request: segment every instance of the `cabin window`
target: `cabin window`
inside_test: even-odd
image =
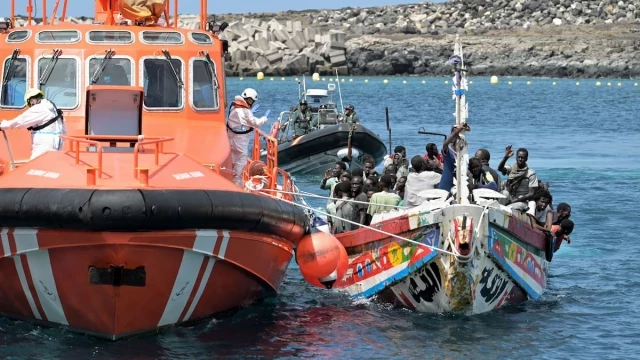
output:
[[[192,106],[197,110],[213,110],[218,109],[219,103],[219,98],[213,78],[213,74],[216,74],[215,64],[212,64],[212,69],[206,60],[194,59],[191,68],[191,76],[192,84],[191,88],[192,98]]]
[[[178,32],[170,31],[143,31],[141,34],[142,42],[149,44],[180,44],[184,43],[184,39],[182,34]]]
[[[163,108],[181,108],[183,105],[183,86],[179,85],[176,77],[176,73],[181,82],[183,79],[183,64],[181,60],[174,58],[170,61],[162,58],[148,58],[143,61],[144,106],[148,108],[162,109]],[[175,75],[173,70],[175,68]]]
[[[121,44],[129,44],[133,43],[134,39],[132,33],[128,31],[99,31],[89,31],[87,41],[90,43],[98,43]]]
[[[87,78],[88,85],[99,85],[122,86],[129,86],[133,84],[132,79],[132,61],[127,58],[114,58],[108,59],[103,71],[99,75],[96,82],[92,84],[92,79],[97,69],[101,67],[104,58],[91,58],[89,62]]]
[[[46,31],[39,31],[36,37],[36,42],[41,43],[61,43],[65,44],[74,43],[80,41],[80,32],[76,30],[50,30]]]
[[[65,109],[71,109],[78,106],[78,61],[74,58],[59,58],[53,61],[51,57],[43,57],[38,60],[38,79],[35,79],[41,83],[39,87],[44,93],[46,98],[55,104],[58,108]],[[47,79],[43,75],[49,65],[50,74]]]
[[[203,33],[198,33],[192,32],[190,33],[189,34],[190,40],[195,43],[198,44],[208,45],[213,44],[213,41],[209,34]]]
[[[28,79],[28,60],[25,58],[17,58],[11,61],[11,58],[5,60],[2,69],[2,88],[0,94],[0,105],[4,107],[10,107],[21,108],[25,106],[24,95],[27,89]]]
[[[6,42],[9,43],[18,43],[26,41],[30,36],[30,31],[28,30],[17,30],[19,31],[14,31],[10,33],[7,37]]]

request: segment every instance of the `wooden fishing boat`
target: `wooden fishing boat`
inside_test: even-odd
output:
[[[63,111],[68,134],[59,135],[66,147],[26,161],[32,148],[28,130],[8,130],[4,133],[7,146],[0,149],[0,160],[3,166],[0,182],[0,314],[7,317],[56,326],[109,339],[117,339],[220,315],[277,293],[298,242],[309,232],[309,218],[301,209],[255,192],[251,193],[233,183],[229,143],[225,126],[225,81],[223,68],[228,45],[217,37],[226,25],[208,21],[206,1],[201,1],[199,30],[183,29],[171,24],[170,1],[149,1],[146,6],[133,7],[125,0],[96,0],[94,24],[65,23],[66,1],[59,22],[54,17],[47,23],[46,1],[42,1],[43,25],[33,24],[31,0],[27,9],[28,25],[15,28],[15,0],[11,0],[11,19],[0,19],[0,53],[3,63],[0,116],[10,120],[25,111],[24,92],[30,87],[38,88]],[[277,167],[277,141],[256,129],[255,143],[263,143],[269,154],[266,164],[260,163],[258,152],[245,170],[245,179],[251,180],[250,171],[260,169],[261,189],[288,189],[291,183],[287,173]],[[177,24],[178,2],[174,1],[173,24]]]
[[[548,270],[555,248],[552,238],[533,228],[527,215],[503,206],[496,200],[505,196],[490,189],[474,190],[474,203],[469,203],[466,171],[458,171],[456,181],[458,191],[455,198],[448,198],[449,192],[437,189],[425,190],[421,195],[425,200],[421,206],[374,215],[370,226],[336,235],[348,254],[348,268],[336,282],[319,281],[308,274],[305,266],[300,266],[303,275],[312,284],[331,287],[346,292],[355,299],[373,298],[422,312],[478,314],[499,308],[507,304],[518,304],[530,299],[535,300],[541,297],[546,288]],[[449,60],[455,65],[454,92],[457,125],[463,123],[468,115],[465,94],[467,89],[461,47],[457,38],[454,56]],[[468,165],[467,143],[461,140],[462,146],[457,153],[458,169],[466,169]]]

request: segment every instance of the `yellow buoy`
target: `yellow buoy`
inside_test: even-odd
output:
[[[319,81],[320,77],[319,72],[318,74],[317,72],[312,75],[312,80],[315,81]]]
[[[508,85],[512,85],[512,82],[510,81],[508,81]]]
[[[386,79],[384,79],[383,82],[385,84],[387,84],[389,81]]]
[[[579,86],[580,84],[580,82],[576,82],[576,86]]]
[[[351,78],[350,77],[349,82],[353,82],[353,79]]]
[[[241,77],[238,79],[242,81],[243,79],[243,77]]]
[[[263,80],[264,78],[265,77],[263,72],[258,72],[257,75],[257,80]]]
[[[638,87],[638,83],[634,83],[634,87]]]
[[[283,77],[282,76],[281,81],[284,81],[285,79],[285,77]]]
[[[450,81],[446,80],[445,79],[444,84],[449,84],[449,82]]]
[[[473,81],[469,81],[469,84],[472,85],[473,83]]]
[[[595,84],[597,87],[601,86],[601,82],[597,81],[599,82],[595,82],[597,83]]]
[[[422,80],[422,84],[426,84],[426,81],[424,80]]]
[[[296,76],[295,81],[299,81],[299,77],[298,79]]]
[[[552,85],[555,86],[556,86],[557,83],[556,82],[552,82]]]
[[[531,81],[527,81],[526,85],[527,83],[527,85],[531,85]]]
[[[491,76],[490,81],[491,84],[498,84],[499,81],[497,76]]]
[[[321,80],[322,80],[323,82],[327,80],[323,77]]]
[[[271,76],[270,81],[274,81],[274,77],[272,77]]]
[[[344,84],[345,80],[344,78],[340,80],[342,81],[340,82],[343,82]]]
[[[620,87],[622,86],[622,83],[619,83],[617,84],[619,88]]]
[[[333,78],[329,78],[329,82],[333,82],[335,80]]]
[[[405,80],[404,79],[402,83],[405,84],[408,82]]]
[[[611,86],[611,83],[609,82],[608,81],[607,86]]]

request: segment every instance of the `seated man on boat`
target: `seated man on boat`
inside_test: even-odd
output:
[[[505,154],[498,167],[498,171],[501,171],[503,175],[508,175],[508,179],[504,184],[504,189],[503,193],[507,198],[506,205],[514,209],[526,210],[528,201],[533,199],[539,183],[538,179],[534,170],[528,167],[527,163],[528,157],[528,150],[524,148],[517,149],[516,164],[512,166],[505,165],[508,159],[514,155],[511,144],[505,150]]]
[[[30,160],[31,160],[49,151],[56,151],[62,149],[62,141],[59,136],[67,133],[62,113],[53,103],[45,98],[43,92],[35,87],[26,91],[24,98],[27,110],[13,120],[3,120],[0,124],[0,129],[27,129],[31,131],[32,137],[32,148]]]
[[[497,185],[498,191],[502,190],[502,180],[498,172],[489,166],[490,157],[490,153],[487,149],[481,148],[475,154],[475,158],[479,159],[482,164],[482,168],[485,172],[490,174]]]
[[[396,208],[401,200],[399,196],[391,191],[391,183],[392,181],[390,175],[383,175],[380,179],[379,183],[382,190],[379,192],[374,193],[370,199],[368,208],[367,213],[373,217],[375,214],[389,211]]]
[[[415,171],[408,174],[404,188],[404,205],[411,207],[419,206],[424,202],[424,198],[417,196],[422,190],[433,189],[437,187],[441,180],[441,175],[433,171],[433,164],[427,162],[421,155],[416,155],[411,160],[412,167]]]
[[[352,125],[360,123],[359,116],[356,114],[354,106],[350,104],[349,104],[345,106],[344,111],[344,116],[339,116],[338,120],[343,123]]]
[[[354,209],[354,205],[351,201],[351,183],[347,181],[339,182],[335,187],[335,197],[339,200],[336,200],[336,204],[335,217],[332,223],[332,233],[337,234],[350,231],[355,227],[352,223],[344,221],[343,219],[352,220]]]
[[[531,224],[533,228],[543,231],[551,231],[553,220],[553,211],[549,205],[552,200],[551,194],[543,187],[538,187],[533,200],[528,202],[528,209],[527,213],[531,220]]]
[[[367,216],[368,204],[369,200],[367,194],[363,191],[364,187],[364,182],[362,176],[354,175],[351,184],[351,196],[355,201],[353,204],[353,210],[352,221],[356,222],[362,225],[368,225],[371,218]]]
[[[304,135],[308,133],[317,126],[317,118],[314,119],[311,109],[308,106],[307,100],[300,100],[299,108],[292,114],[291,120],[294,126],[294,137],[298,137]]]
[[[321,190],[331,189],[333,192],[333,187],[338,183],[340,179],[339,179],[343,172],[347,170],[347,167],[345,163],[341,161],[337,161],[332,169],[327,169],[321,182],[320,187]]]
[[[468,177],[468,186],[471,195],[474,189],[485,188],[493,190],[498,191],[497,185],[491,174],[486,172],[483,168],[480,160],[476,158],[470,158],[469,161],[468,167],[470,174]]]
[[[247,162],[248,154],[248,145],[251,138],[250,134],[254,129],[267,123],[270,110],[266,111],[264,116],[258,118],[254,116],[251,109],[258,99],[258,94],[253,88],[248,88],[243,91],[242,96],[235,96],[228,118],[227,127],[229,139],[231,147],[231,153],[233,165],[234,177],[234,182],[238,185],[242,187],[242,174]]]
[[[444,159],[441,153],[439,153],[437,145],[433,143],[428,143],[425,148],[426,152],[424,156],[425,160],[434,164],[434,166],[442,170],[443,164]]]

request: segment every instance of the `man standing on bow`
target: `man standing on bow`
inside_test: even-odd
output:
[[[253,115],[257,108],[253,112],[251,109],[258,99],[258,94],[253,88],[248,88],[243,91],[242,96],[235,96],[233,103],[231,105],[227,123],[227,127],[231,150],[235,183],[242,187],[242,174],[247,162],[248,154],[248,145],[251,137],[250,133],[257,127],[264,125],[268,120],[270,110],[266,111],[263,117],[258,118]]]

